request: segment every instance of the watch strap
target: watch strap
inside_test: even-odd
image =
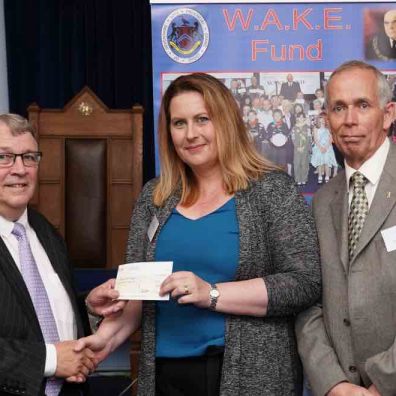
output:
[[[216,284],[211,284],[210,287],[210,302],[209,309],[213,311],[215,311],[219,295],[218,289]],[[213,295],[212,291],[216,291],[215,295]]]

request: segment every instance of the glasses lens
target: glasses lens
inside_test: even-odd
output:
[[[14,156],[13,154],[5,153],[0,153],[0,166],[7,166],[11,165],[14,161]]]
[[[37,166],[40,161],[41,157],[41,153],[37,152],[34,152],[30,153],[24,153],[22,156],[24,165],[27,166]]]

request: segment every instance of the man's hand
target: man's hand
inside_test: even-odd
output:
[[[127,302],[126,300],[119,301],[115,300],[118,298],[119,294],[114,288],[115,284],[115,279],[111,279],[106,282],[92,290],[88,295],[86,302],[89,309],[97,315],[107,317],[121,312],[124,308]]]
[[[78,382],[83,382],[90,372],[94,370],[96,365],[94,360],[95,356],[93,352],[87,348],[84,348],[78,351],[74,351],[78,341],[72,340],[74,341],[64,341],[55,344],[57,355],[57,366],[55,374],[56,377],[67,378],[73,376],[78,376]]]
[[[74,344],[74,351],[79,354],[85,350],[90,351],[94,357],[93,360],[95,364],[95,367],[110,354],[111,350],[111,343],[106,340],[97,334],[96,334],[80,339]],[[83,382],[86,378],[80,374],[73,374],[65,379],[69,382]]]
[[[371,394],[366,388],[346,382],[341,382],[333,387],[327,394],[327,396],[372,396],[372,392]]]
[[[368,392],[369,391],[371,395],[376,396],[381,396],[381,395],[378,390],[374,384],[373,384],[368,388]]]

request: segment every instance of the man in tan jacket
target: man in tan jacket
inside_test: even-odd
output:
[[[374,67],[359,61],[350,61],[336,69],[329,80],[326,93],[327,116],[334,142],[345,158],[345,170],[318,191],[314,198],[313,207],[319,237],[322,263],[323,291],[322,302],[300,314],[296,326],[299,350],[309,382],[315,396],[368,395],[396,396],[396,179],[396,148],[387,137],[388,130],[395,117],[395,103],[391,102],[391,91],[384,76]]]

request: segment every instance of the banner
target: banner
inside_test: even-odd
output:
[[[331,71],[347,60],[358,59],[374,64],[386,74],[390,84],[394,90],[396,78],[396,57],[394,49],[390,49],[389,38],[392,21],[396,19],[396,4],[391,2],[324,3],[270,3],[258,2],[230,4],[196,3],[165,4],[165,1],[152,2],[152,32],[154,99],[154,114],[157,119],[162,94],[173,79],[182,74],[200,71],[209,73],[221,80],[231,91],[238,103],[248,131],[258,151],[279,164],[294,178],[304,194],[309,195],[335,175],[340,167],[340,162],[331,144],[326,153],[320,152],[315,143],[331,141],[330,134],[322,114],[323,108],[323,91]],[[156,154],[156,169],[158,174],[159,162]]]

